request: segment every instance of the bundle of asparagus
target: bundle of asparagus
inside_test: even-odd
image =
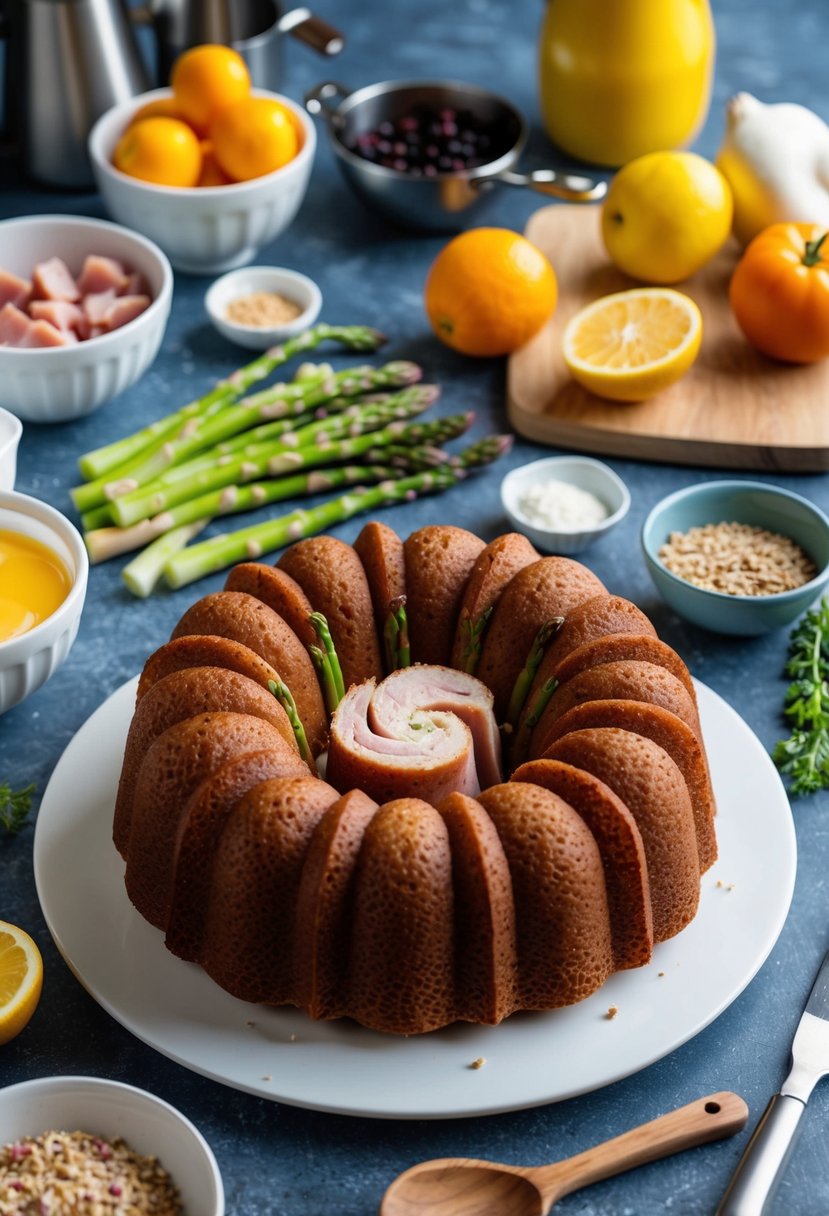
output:
[[[467,431],[475,416],[468,412],[427,422],[412,422],[438,398],[438,387],[418,384],[422,369],[406,360],[334,371],[326,365],[303,364],[290,383],[277,383],[247,396],[243,395],[291,358],[330,340],[351,351],[373,351],[386,339],[368,327],[336,327],[320,324],[254,360],[214,386],[210,392],[131,436],[82,456],[79,466],[87,481],[70,492],[82,518],[86,544],[93,564],[139,548],[143,551],[124,568],[121,576],[134,595],[148,596],[162,579],[176,588],[239,560],[256,557],[370,509],[451,488],[471,470],[497,458],[510,445],[508,436],[493,436],[452,456],[441,445]],[[185,548],[216,517],[339,488],[352,488],[338,498]]]

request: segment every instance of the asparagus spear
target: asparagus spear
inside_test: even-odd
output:
[[[190,419],[177,436],[167,439],[103,476],[72,489],[70,493],[77,510],[86,512],[108,501],[137,490],[168,470],[266,420],[271,423],[295,419],[326,403],[328,413],[347,407],[349,399],[375,388],[407,386],[415,383],[422,374],[416,364],[398,360],[379,368],[365,367],[350,368],[321,380],[311,379],[276,385],[264,392],[202,419]],[[271,425],[269,437],[294,429],[289,425]]]
[[[326,617],[321,612],[312,612],[308,618],[321,643],[320,647],[310,647],[312,658],[320,675],[324,697],[329,714],[333,714],[345,694],[344,678]]]
[[[404,475],[397,469],[388,465],[372,465],[332,467],[323,472],[311,472],[269,481],[229,487],[211,492],[188,501],[128,528],[104,527],[89,531],[84,538],[91,562],[97,564],[146,545],[170,530],[208,518],[247,511],[274,502],[320,493],[327,490],[355,485],[376,483]]]
[[[113,516],[118,524],[125,527],[208,491],[269,476],[276,477],[360,457],[367,452],[379,452],[386,443],[418,444],[443,441],[438,436],[455,434],[459,424],[457,416],[424,424],[407,425],[399,420],[380,430],[335,441],[323,446],[318,443],[294,450],[278,445],[256,457],[236,457],[227,464],[198,472],[191,478],[179,480],[169,486],[147,487],[112,503]]]
[[[495,606],[491,605],[474,619],[468,619],[463,622],[463,631],[465,635],[465,643],[462,655],[462,669],[466,674],[474,675],[481,655],[484,634]]]
[[[151,594],[161,580],[166,560],[184,547],[207,526],[210,521],[208,517],[168,531],[158,537],[121,570],[121,577],[132,594],[140,598],[146,598]]]
[[[304,727],[299,716],[295,701],[287,685],[280,678],[278,681],[268,680],[268,687],[274,697],[279,701],[289,718],[301,757],[313,768],[313,758]]]
[[[391,504],[415,500],[419,495],[443,491],[456,485],[465,477],[467,470],[490,463],[509,450],[513,438],[508,435],[494,435],[480,441],[461,453],[461,464],[456,468],[441,467],[393,481],[384,482],[373,488],[348,494],[307,510],[300,509],[280,518],[269,520],[229,534],[218,536],[175,554],[165,566],[165,577],[170,586],[178,588],[241,560],[254,560],[293,541],[319,533],[329,527],[367,511]]]
[[[542,661],[547,644],[564,623],[564,617],[554,617],[540,627],[531,646],[524,665],[516,678],[508,707],[506,720],[512,731],[515,729],[531,685]]]
[[[384,647],[387,671],[389,673],[400,668],[407,667],[411,664],[411,659],[406,608],[406,598],[404,594],[391,600],[384,628]]]
[[[536,694],[524,719],[514,736],[510,747],[511,768],[515,768],[525,760],[531,736],[553,694],[558,686],[558,681],[552,677],[543,682]]]
[[[321,323],[265,353],[219,382],[206,395],[127,437],[85,454],[79,462],[82,475],[88,479],[104,476],[145,450],[151,444],[159,445],[169,438],[175,436],[188,421],[222,408],[236,399],[295,355],[313,349],[326,340],[334,341],[353,351],[372,352],[386,341],[384,336],[370,327],[360,326],[339,327]]]

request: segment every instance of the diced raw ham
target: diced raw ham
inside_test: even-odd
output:
[[[119,295],[149,295],[149,289],[143,275],[138,272],[133,272],[128,275],[123,289],[119,291]]]
[[[85,317],[91,326],[103,326],[105,322],[105,316],[117,298],[114,289],[109,289],[103,292],[88,294],[83,299],[81,304]]]
[[[77,340],[75,335],[62,332],[46,320],[38,320],[29,323],[29,329],[23,340],[18,345],[25,348],[41,348],[65,346]]]
[[[22,346],[32,324],[27,315],[12,303],[6,303],[0,310],[0,345],[14,347]]]
[[[0,308],[7,303],[11,303],[20,309],[25,308],[31,295],[32,286],[30,281],[23,279],[12,273],[0,268]]]
[[[130,276],[121,262],[109,257],[93,254],[86,256],[77,286],[82,296],[89,294],[97,294],[112,290],[119,294],[126,292]]]
[[[77,305],[68,301],[52,301],[38,300],[31,303],[29,313],[33,320],[43,320],[47,321],[63,332],[73,331],[77,334],[84,318],[83,310]]]
[[[501,781],[499,734],[492,710],[493,697],[487,688],[472,676],[442,666],[416,664],[394,672],[377,686],[373,679],[351,687],[340,702],[331,725],[327,771],[330,780],[342,788],[357,786],[382,802],[388,795],[421,797],[433,804],[453,789],[474,796],[480,789]]]
[[[104,315],[103,322],[106,329],[111,330],[119,328],[132,320],[148,308],[151,302],[148,295],[131,295],[117,298]]]
[[[81,295],[76,282],[63,260],[57,257],[53,257],[35,267],[32,278],[33,293],[36,298],[55,300],[79,301]]]

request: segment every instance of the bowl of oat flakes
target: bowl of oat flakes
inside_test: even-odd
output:
[[[744,636],[756,635],[790,625],[824,590],[829,580],[829,519],[812,501],[767,482],[729,480],[694,484],[665,497],[651,511],[643,525],[641,540],[647,567],[660,594],[677,613],[696,624],[716,632]]]
[[[126,1213],[152,1213],[156,1216],[225,1216],[224,1194],[220,1173],[213,1152],[195,1125],[168,1103],[140,1088],[101,1078],[78,1076],[56,1076],[23,1082],[0,1090],[0,1212],[48,1211],[56,1216],[121,1216]]]

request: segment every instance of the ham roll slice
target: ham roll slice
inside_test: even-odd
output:
[[[435,804],[453,790],[472,796],[501,779],[500,740],[492,709],[492,694],[475,678],[443,666],[416,665],[396,671],[378,685],[373,679],[350,689],[339,705],[332,720],[328,759],[327,779],[338,788],[359,788],[380,803],[394,797],[416,797]]]

